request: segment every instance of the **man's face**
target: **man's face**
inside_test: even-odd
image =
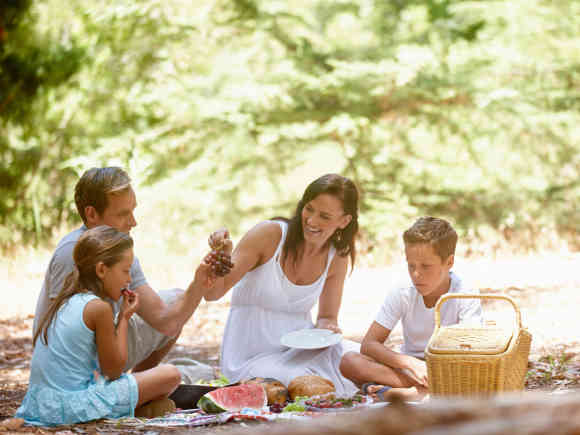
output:
[[[108,205],[101,215],[95,211],[87,226],[90,228],[101,225],[107,225],[128,234],[131,229],[137,225],[134,215],[134,211],[137,205],[136,196],[132,188],[121,192],[108,194]]]

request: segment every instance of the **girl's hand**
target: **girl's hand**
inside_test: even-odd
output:
[[[139,300],[138,294],[126,288],[122,290],[123,298],[123,302],[121,308],[121,312],[124,317],[128,320],[136,311],[138,307],[138,298]]]
[[[315,328],[322,329],[327,329],[332,331],[335,333],[342,333],[342,331],[335,322],[329,319],[323,318],[319,319],[318,318]]]
[[[221,228],[210,235],[208,239],[208,243],[211,249],[217,251],[222,251],[227,254],[231,255],[233,248],[233,243],[230,238],[229,231],[225,228]]]

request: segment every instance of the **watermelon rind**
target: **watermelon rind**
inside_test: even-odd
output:
[[[202,396],[197,403],[197,407],[203,410],[204,412],[214,414],[225,412],[227,410],[218,406],[214,401],[207,397],[203,396]]]
[[[213,414],[228,411],[233,412],[237,412],[245,408],[249,408],[260,409],[267,406],[267,394],[263,386],[259,384],[244,384],[234,386],[219,388],[213,391],[207,393],[198,400],[197,407],[202,409],[204,412]]]

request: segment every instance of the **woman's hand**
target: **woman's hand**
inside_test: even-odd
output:
[[[327,329],[332,331],[336,333],[342,333],[341,329],[338,326],[336,322],[330,319],[323,318],[319,318],[316,323],[315,328],[322,329]]]
[[[123,315],[128,321],[132,315],[137,311],[139,298],[138,294],[126,288],[122,290],[123,298],[121,309],[122,317]]]
[[[231,255],[233,248],[233,243],[230,238],[229,231],[225,228],[221,228],[210,235],[208,239],[208,243],[211,249],[217,251],[221,251],[229,255]]]

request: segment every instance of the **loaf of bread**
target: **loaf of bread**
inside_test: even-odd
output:
[[[305,375],[294,378],[289,384],[288,389],[291,400],[295,400],[296,396],[305,396],[309,397],[334,392],[335,390],[334,384],[329,380],[319,376],[313,375]]]

